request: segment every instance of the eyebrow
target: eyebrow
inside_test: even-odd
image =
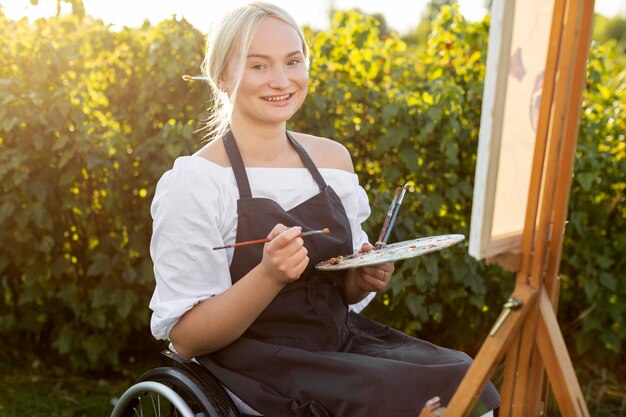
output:
[[[247,55],[246,59],[255,58],[271,59],[271,57],[267,55],[255,53],[254,53]],[[297,50],[299,51],[294,51],[286,55],[286,57],[289,57],[297,55],[303,55],[302,51]]]

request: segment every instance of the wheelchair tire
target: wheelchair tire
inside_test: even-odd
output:
[[[156,416],[161,417],[165,416],[196,417],[196,415],[185,401],[172,389],[166,385],[155,381],[143,381],[133,385],[126,390],[118,400],[112,412],[111,417],[141,417]]]
[[[239,413],[232,409],[225,411],[215,406],[213,396],[195,377],[185,370],[172,367],[163,367],[150,370],[138,378],[137,382],[123,394],[113,411],[112,417],[158,417],[165,416],[172,417],[176,416],[185,417],[239,417]]]

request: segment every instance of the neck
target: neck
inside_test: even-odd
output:
[[[286,123],[269,126],[247,126],[241,123],[237,123],[230,126],[235,137],[245,165],[248,166],[276,166],[278,161],[284,161],[291,150],[286,134]]]

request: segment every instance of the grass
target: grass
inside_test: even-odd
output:
[[[0,417],[73,417],[108,416],[112,409],[112,399],[123,392],[132,382],[132,378],[120,376],[109,377],[82,375],[70,375],[45,368],[43,364],[27,369],[0,369],[0,387]]]
[[[156,362],[151,364],[133,364],[127,375],[113,374],[87,374],[79,375],[71,374],[57,366],[50,366],[36,360],[28,365],[15,366],[7,361],[0,362],[0,417],[105,417],[110,415],[115,400],[143,371],[165,364]],[[626,364],[610,370],[586,368],[578,370],[582,390],[592,417],[616,417],[626,415]],[[548,402],[548,416],[555,417],[560,415],[555,399],[551,397]]]
[[[587,368],[579,372],[581,380],[583,394],[593,417],[601,417],[626,416],[626,364],[622,364],[616,368],[609,370],[606,368],[597,369]]]
[[[105,417],[110,415],[115,401],[133,382],[140,374],[151,368],[165,365],[167,361],[156,358],[151,358],[142,364],[134,363],[127,365],[128,371],[123,373],[108,372],[75,374],[58,365],[47,363],[38,359],[24,359],[10,353],[0,359],[0,417]]]

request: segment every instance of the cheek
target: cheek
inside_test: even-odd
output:
[[[307,71],[305,71],[302,77],[302,81],[303,87],[307,88],[308,90],[309,76],[309,72]]]
[[[308,71],[306,71],[299,77],[297,81],[299,88],[301,88],[304,93],[304,96],[306,96],[308,89],[309,79],[309,75]]]
[[[253,72],[245,71],[243,75],[241,81],[240,88],[244,88],[247,90],[254,90],[264,85],[264,80],[260,75]]]

